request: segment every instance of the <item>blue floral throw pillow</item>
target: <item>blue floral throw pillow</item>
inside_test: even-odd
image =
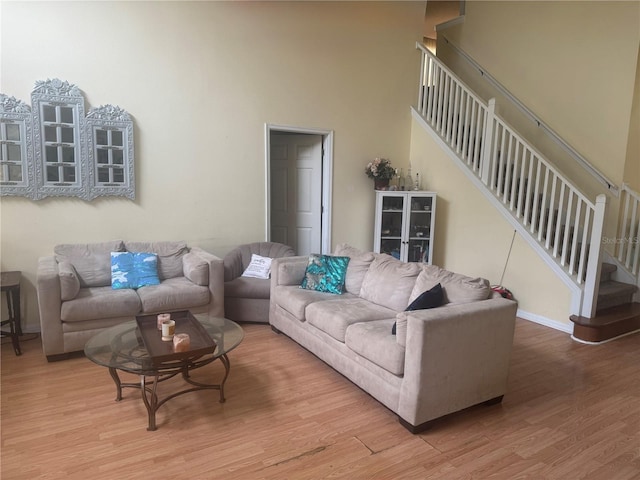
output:
[[[113,289],[135,289],[149,285],[156,285],[160,284],[157,271],[157,255],[153,253],[112,252],[111,252],[111,276]]]
[[[347,268],[350,258],[346,256],[332,256],[328,255],[310,254],[308,263],[303,281],[300,288],[336,294],[343,294]]]

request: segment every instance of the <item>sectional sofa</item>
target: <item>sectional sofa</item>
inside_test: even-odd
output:
[[[361,251],[342,243],[333,254],[349,258],[344,285],[344,293],[339,295],[301,288],[309,263],[308,257],[292,257],[277,259],[272,262],[269,322],[275,331],[286,335],[321,359],[398,415],[400,423],[415,434],[429,426],[433,420],[477,404],[500,402],[506,391],[517,304],[493,292],[487,280],[460,275],[431,265],[401,262],[388,255]],[[441,293],[441,307],[404,311],[423,293],[438,289]]]

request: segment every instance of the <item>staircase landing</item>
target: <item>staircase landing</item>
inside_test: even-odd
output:
[[[638,330],[640,330],[640,303],[634,302],[607,308],[598,311],[595,317],[591,318],[573,315],[570,318],[574,325],[574,329],[573,336],[580,340],[597,343],[614,338],[618,336]]]

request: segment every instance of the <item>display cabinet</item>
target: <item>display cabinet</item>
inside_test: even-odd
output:
[[[436,202],[437,195],[433,192],[417,191],[376,191],[376,198],[374,246],[374,251],[378,253],[386,253],[402,261],[432,263],[435,226]]]

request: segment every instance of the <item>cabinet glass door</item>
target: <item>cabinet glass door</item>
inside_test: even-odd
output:
[[[433,203],[433,197],[427,196],[410,196],[408,199],[409,222],[408,220],[408,244],[407,261],[412,262],[421,262],[430,263],[431,259],[430,257],[431,221]]]
[[[402,246],[402,233],[405,196],[397,196],[385,195],[382,199],[381,219],[380,240],[380,253],[385,253],[401,260]]]

